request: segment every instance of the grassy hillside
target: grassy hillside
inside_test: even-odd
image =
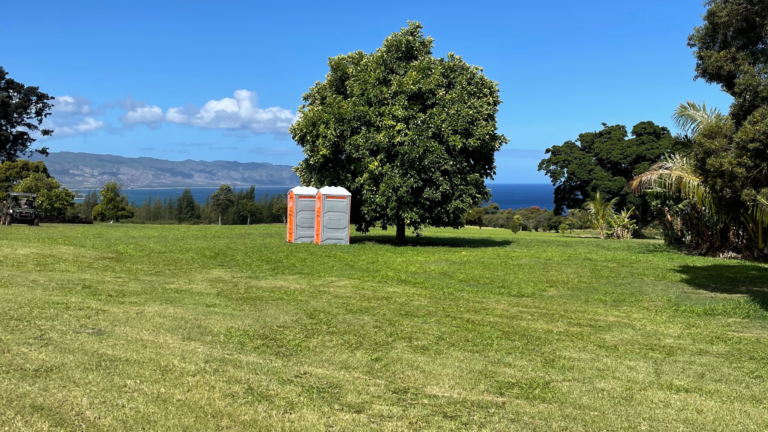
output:
[[[691,257],[668,251],[656,241],[604,241],[551,234],[523,233],[514,236],[507,230],[428,230],[426,239],[408,247],[391,246],[388,235],[358,236],[352,246],[286,245],[282,226],[129,226],[116,224],[87,226],[0,227],[0,428],[11,430],[467,430],[749,430],[768,431],[768,266]]]

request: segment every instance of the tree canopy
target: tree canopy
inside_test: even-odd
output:
[[[358,231],[365,232],[378,223],[382,228],[397,227],[397,240],[404,240],[406,226],[418,233],[424,225],[460,227],[466,213],[491,196],[483,181],[495,175],[495,154],[508,140],[497,132],[496,115],[500,102],[498,84],[486,77],[480,67],[468,65],[461,57],[451,53],[445,58],[432,57],[433,39],[424,35],[419,22],[409,22],[407,27],[387,37],[380,48],[369,54],[359,51],[331,58],[325,81],[316,83],[303,97],[299,119],[290,129],[293,138],[303,150],[305,158],[295,169],[303,184],[319,187],[330,185],[346,187],[352,194],[352,220]]]
[[[11,190],[13,186],[19,183],[33,174],[38,173],[42,174],[46,177],[50,177],[47,167],[42,161],[32,162],[28,160],[17,160],[12,162],[8,161],[0,163],[0,199],[6,198],[7,192]]]
[[[235,205],[235,193],[231,186],[225,184],[220,186],[218,190],[211,195],[211,203],[213,207],[218,214],[219,225],[221,225],[221,219],[223,214],[229,211],[229,209]]]
[[[41,215],[45,218],[52,219],[64,216],[69,208],[72,207],[75,194],[66,188],[63,188],[59,182],[45,173],[39,172],[33,172],[12,188],[17,192],[33,193],[38,195],[36,206]]]
[[[261,215],[262,207],[258,205],[255,201],[249,200],[240,200],[238,207],[238,215],[246,217],[247,221],[246,224],[250,225],[252,218],[255,222]]]
[[[768,105],[768,87],[766,77],[768,70],[768,2],[751,0],[710,0],[705,3],[708,7],[704,17],[704,23],[695,29],[688,39],[688,45],[693,49],[696,60],[695,78],[703,79],[710,84],[719,84],[724,91],[735,98],[729,114],[738,127],[759,107]]]
[[[0,162],[14,161],[21,156],[30,156],[35,153],[49,155],[46,147],[30,149],[36,139],[34,135],[38,133],[42,136],[51,136],[54,131],[47,129],[39,129],[43,121],[50,113],[52,106],[49,102],[55,98],[39,91],[39,87],[27,86],[8,77],[8,73],[0,65]]]
[[[121,185],[114,181],[110,181],[105,184],[101,191],[101,201],[93,210],[92,216],[93,220],[100,221],[111,221],[118,222],[122,219],[131,219],[134,215],[134,210],[128,206],[126,197],[122,193]]]
[[[698,133],[696,143],[692,151],[692,165],[702,178],[703,184],[712,193],[723,209],[739,214],[742,207],[750,205],[761,191],[768,186],[768,74],[768,3],[745,0],[710,0],[702,25],[696,28],[689,38],[689,46],[693,48],[696,59],[696,77],[704,79],[709,83],[718,84],[735,99],[728,114],[732,122],[707,123]]]
[[[631,205],[643,212],[643,217],[647,219],[649,211],[644,198],[632,196],[626,188],[627,184],[637,175],[647,171],[652,165],[674,150],[678,145],[668,128],[657,125],[650,121],[643,121],[633,127],[629,139],[625,125],[604,125],[601,131],[581,133],[576,141],[566,141],[563,145],[553,146],[545,151],[549,156],[541,161],[538,168],[549,176],[555,188],[555,214],[562,214],[568,209],[581,208],[587,200],[595,198],[599,191],[605,197],[618,197],[617,205],[621,207]]]
[[[693,48],[696,61],[695,77],[720,86],[735,99],[727,116],[704,106],[689,102],[678,107],[673,118],[690,136],[686,150],[659,163],[633,181],[632,185],[635,192],[647,192],[663,210],[662,224],[667,241],[683,244],[694,253],[756,257],[768,255],[768,122],[768,28],[768,3],[764,1],[744,0],[712,0],[705,3],[708,7],[703,22],[689,37],[689,46]]]
[[[200,215],[200,211],[199,207],[195,201],[190,188],[185,188],[176,202],[176,218],[179,223],[187,222],[199,219]]]

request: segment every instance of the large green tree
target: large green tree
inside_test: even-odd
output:
[[[752,0],[714,0],[704,3],[708,7],[703,22],[689,37],[689,44],[697,61],[695,77],[717,85],[734,98],[728,117],[694,104],[681,105],[675,113],[676,123],[691,132],[690,147],[686,153],[671,157],[637,178],[633,185],[635,190],[661,196],[668,223],[665,227],[665,237],[686,244],[692,251],[709,254],[741,254],[755,257],[768,255],[768,132],[768,2]],[[675,236],[666,235],[671,231],[679,234]]]
[[[36,141],[35,134],[46,136],[52,135],[53,131],[48,129],[39,129],[43,121],[50,113],[52,106],[49,101],[55,98],[39,91],[39,87],[27,86],[8,77],[8,73],[0,65],[0,162],[16,160],[20,156],[30,156],[35,153],[49,155],[46,147],[31,149],[32,144]]]
[[[7,191],[9,191],[17,184],[36,173],[42,174],[46,177],[50,177],[47,167],[42,161],[32,162],[28,160],[17,160],[15,161],[7,161],[0,164],[0,199],[5,199],[7,196]]]
[[[75,193],[63,187],[59,182],[45,173],[39,172],[34,172],[13,187],[15,192],[33,193],[38,195],[36,206],[42,217],[49,219],[54,219],[64,216],[69,208],[73,206],[73,201],[75,197]]]
[[[598,192],[602,193],[603,197],[618,198],[617,205],[621,207],[634,206],[641,215],[641,219],[647,220],[650,216],[650,208],[645,197],[634,197],[627,189],[627,184],[637,175],[647,171],[651,166],[676,149],[678,144],[666,127],[659,126],[648,120],[634,126],[629,137],[625,126],[619,125],[610,126],[603,123],[603,130],[583,133],[574,141],[567,141],[562,145],[550,147],[545,151],[549,156],[541,161],[538,168],[549,176],[555,188],[555,214],[563,214],[565,210],[581,208],[588,200],[595,198]]]
[[[199,207],[193,197],[191,189],[186,188],[176,202],[176,220],[180,223],[187,222],[199,219],[200,215]]]
[[[131,219],[134,215],[134,210],[128,206],[127,197],[122,194],[122,189],[121,185],[114,181],[110,181],[105,184],[100,193],[101,197],[100,203],[93,209],[92,216],[93,220],[102,221],[118,222],[122,219]]]
[[[734,98],[729,115],[731,122],[720,122],[708,124],[699,131],[692,155],[692,165],[701,176],[704,184],[720,203],[724,210],[739,214],[740,207],[749,206],[763,189],[768,188],[768,84],[768,2],[751,0],[713,0],[706,3],[708,7],[702,25],[696,28],[689,38],[689,46],[694,49],[696,60],[696,78],[701,78],[710,83],[717,84]]]
[[[704,80],[710,84],[717,84],[735,99],[729,113],[738,128],[745,122],[750,115],[760,107],[768,105],[768,42],[768,0],[710,0],[704,3],[708,7],[704,17],[704,24],[694,29],[688,40],[688,45],[693,49],[696,60],[695,78]]]
[[[211,196],[211,205],[218,214],[218,224],[221,225],[222,215],[228,212],[235,204],[235,193],[230,185],[224,184],[219,187]]]
[[[328,59],[329,71],[324,82],[317,82],[303,97],[299,119],[290,129],[293,138],[303,150],[305,158],[295,169],[303,184],[319,187],[329,185],[346,187],[352,194],[352,220],[358,231],[365,232],[377,224],[383,228],[396,227],[397,240],[404,241],[407,226],[419,233],[424,225],[460,227],[466,213],[491,196],[484,182],[495,175],[495,154],[508,139],[497,132],[496,113],[501,102],[497,83],[486,77],[481,68],[467,64],[462,58],[452,53],[445,58],[432,57],[433,39],[424,35],[419,22],[409,22],[408,26],[386,38],[382,47],[369,54],[359,51]]]
[[[260,205],[254,201],[245,199],[239,202],[238,208],[238,212],[239,216],[244,216],[247,220],[246,225],[250,225],[251,220],[258,221],[262,213],[262,209]]]

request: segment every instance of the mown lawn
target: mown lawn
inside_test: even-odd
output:
[[[655,241],[616,242],[540,233],[511,234],[508,230],[427,230],[424,240],[406,247],[392,246],[386,233],[354,237],[352,246],[286,245],[282,226],[160,226],[115,224],[87,226],[0,227],[0,429],[15,430],[523,430],[527,431],[668,430],[768,430],[768,265],[684,256]]]

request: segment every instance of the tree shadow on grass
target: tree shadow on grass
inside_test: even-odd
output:
[[[386,236],[366,235],[351,237],[350,242],[353,244],[362,244],[369,243],[405,247],[429,247],[482,248],[507,247],[513,243],[513,239],[503,240],[498,240],[487,238],[447,237],[407,237],[405,244],[396,243],[394,236]]]
[[[768,268],[756,265],[730,265],[715,264],[704,266],[683,266],[675,270],[686,278],[682,281],[693,288],[715,293],[726,294],[737,294],[746,295],[764,310],[768,312]]]

